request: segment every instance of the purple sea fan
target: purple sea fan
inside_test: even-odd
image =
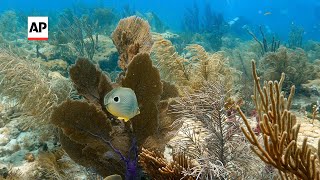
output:
[[[135,138],[133,138],[131,147],[129,153],[128,157],[124,156],[121,152],[112,145],[112,143],[101,136],[98,135],[87,131],[87,133],[91,134],[91,135],[100,139],[110,147],[112,148],[114,152],[120,156],[121,160],[125,163],[126,169],[125,176],[125,180],[137,180],[138,178],[138,148],[137,143]]]

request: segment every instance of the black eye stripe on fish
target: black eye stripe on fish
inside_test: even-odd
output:
[[[120,103],[120,97],[119,96],[115,96],[113,99],[114,101],[118,103],[119,101]]]

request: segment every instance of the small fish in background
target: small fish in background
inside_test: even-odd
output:
[[[241,27],[241,28],[246,30],[250,27],[246,24]]]
[[[271,15],[273,13],[269,12],[266,12],[265,11],[264,16]]]
[[[231,26],[235,24],[239,19],[239,17],[236,17],[227,23]]]
[[[119,87],[114,89],[107,94],[104,99],[104,103],[108,112],[115,116],[120,120],[124,120],[126,122],[130,120],[132,118],[140,113],[136,96],[133,90],[129,88]]]

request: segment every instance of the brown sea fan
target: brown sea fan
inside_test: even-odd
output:
[[[126,70],[127,66],[135,55],[139,53],[150,53],[153,43],[148,22],[137,16],[131,16],[120,20],[116,28],[111,35],[113,42],[117,49],[120,54],[118,64],[121,69]]]

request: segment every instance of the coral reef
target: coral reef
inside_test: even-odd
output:
[[[130,16],[132,17],[125,18],[120,20],[117,27],[112,34],[112,39],[119,53],[119,59],[118,63],[120,68],[126,70],[127,66],[133,58],[137,53],[150,53],[153,44],[152,37],[150,33],[150,27],[148,22],[136,16]]]
[[[111,32],[112,26],[117,20],[115,12],[111,9],[107,8],[96,8],[95,10],[94,8],[93,18],[93,22],[96,22],[99,30],[98,31],[102,32],[100,31],[107,33],[105,34],[110,34]]]
[[[159,72],[156,68],[152,66],[152,62],[148,54],[144,53],[140,53],[134,56],[127,69],[125,77],[122,81],[122,86],[131,88],[135,93],[137,97],[138,103],[141,107],[140,110],[140,114],[136,116],[131,120],[133,129],[133,132],[136,136],[138,142],[143,142],[149,136],[157,132],[159,125],[158,109],[157,107],[160,101],[160,97],[162,93],[162,84],[160,78]],[[146,128],[149,131],[145,131]],[[143,69],[143,71],[140,70]]]
[[[191,161],[185,154],[181,153],[180,153],[173,155],[173,161],[169,162],[165,159],[163,155],[157,152],[146,150],[148,149],[142,149],[142,151],[139,155],[139,162],[144,170],[152,179],[163,180],[173,180],[177,179],[190,180],[196,179],[197,178],[190,175],[184,175],[185,172],[193,168]]]
[[[163,98],[160,105],[161,96],[163,93],[163,86],[161,81],[159,72],[153,65],[148,53],[139,51],[139,53],[133,56],[124,69],[123,76],[119,76],[118,83],[112,84],[110,80],[96,65],[92,64],[89,60],[81,58],[77,60],[75,65],[70,68],[70,77],[76,90],[86,100],[69,100],[65,101],[55,108],[51,116],[51,122],[59,128],[60,141],[63,148],[74,161],[86,167],[92,168],[104,177],[113,174],[117,174],[127,178],[138,176],[139,170],[137,164],[137,152],[143,147],[159,149],[163,149],[166,142],[172,137],[172,133],[167,133],[173,130],[170,126],[174,121],[166,115],[170,97],[176,96],[177,94],[173,87],[167,84],[165,89],[166,99]],[[108,112],[104,106],[103,98],[112,88],[118,86],[128,87],[135,91],[140,108],[140,114],[134,117],[127,123],[119,122]],[[118,42],[118,49],[126,49],[121,45],[128,46],[122,42]],[[134,17],[130,18],[136,21],[132,21],[139,24],[141,20]],[[148,29],[150,26],[143,26]],[[136,28],[136,24],[131,24]]]
[[[93,65],[86,59],[78,59],[77,63],[73,66],[70,69],[70,78],[71,78],[78,93],[83,96],[88,100],[91,102],[101,105],[102,108],[104,105],[103,99],[106,94],[113,89],[112,86],[110,79],[102,73],[100,71],[97,67]]]
[[[43,66],[43,68],[44,68],[52,72],[54,72],[59,73],[65,77],[67,76],[67,75],[66,71],[67,73],[68,64],[67,62],[61,59],[57,59],[46,61],[40,60],[42,59],[37,58],[36,60],[35,58],[35,61]]]
[[[111,127],[110,122],[107,116],[108,114],[104,107],[103,98],[108,91],[112,90],[112,86],[106,76],[91,63],[86,59],[79,59],[76,64],[70,68],[70,75],[78,92],[88,100],[88,102],[74,101],[68,100],[59,105],[54,111],[51,117],[51,122],[63,130],[60,133],[60,140],[63,148],[73,160],[82,165],[94,168],[100,174],[104,176],[110,175],[116,173],[123,175],[125,164],[121,163],[120,158],[109,145],[104,142],[103,139],[110,139],[110,134],[114,128]],[[129,138],[116,131],[114,135],[116,138],[109,143],[122,152],[126,152],[128,150]],[[104,157],[103,154],[108,152],[109,150],[110,157]],[[82,152],[77,151],[82,148]]]
[[[177,87],[175,85],[165,81],[162,81],[163,91],[163,93],[161,95],[161,100],[168,100],[170,98],[174,98],[179,96],[179,93]]]
[[[295,25],[291,25],[291,28],[289,33],[289,37],[288,44],[289,48],[302,48],[302,43],[303,39],[304,29],[301,27],[299,27]]]
[[[228,28],[228,24],[226,23],[224,19],[223,14],[218,14],[212,11],[210,4],[206,4],[204,9],[203,26],[202,24],[204,35],[203,33],[204,38],[204,42],[208,44],[208,48],[213,51],[219,51],[222,46],[222,41],[223,35],[227,32]]]
[[[59,105],[54,111],[51,117],[51,122],[61,129],[60,134],[60,141],[64,149],[73,160],[84,166],[93,168],[100,174],[104,176],[110,175],[116,173],[123,176],[128,166],[124,161],[127,158],[121,157],[129,153],[131,137],[130,126],[120,123],[114,122],[113,117],[106,110],[102,100],[105,94],[112,89],[112,85],[106,76],[91,63],[87,60],[83,59],[79,59],[76,64],[70,68],[70,75],[75,87],[80,94],[85,97],[87,101],[76,101],[68,100]],[[162,91],[162,84],[160,80],[159,72],[153,67],[148,54],[140,53],[133,58],[128,67],[125,78],[121,81],[123,86],[132,88],[135,92],[137,96],[138,102],[142,105],[140,114],[128,122],[132,124],[132,132],[139,146],[145,146],[144,143],[150,136],[156,135],[152,140],[162,142],[165,137],[159,138],[158,133],[160,129],[164,129],[159,122],[159,116],[158,105]],[[142,66],[145,71],[139,71]],[[160,146],[160,144],[155,143],[152,145]],[[106,158],[103,154],[109,154]],[[81,152],[77,151],[82,148]],[[131,147],[137,146],[133,144]]]
[[[248,32],[259,45],[260,46],[261,54],[262,55],[263,55],[268,52],[275,52],[280,46],[280,41],[275,39],[274,35],[272,38],[272,42],[270,43],[267,42],[267,39],[263,30],[263,28],[261,25],[259,29],[262,37],[262,41],[259,40],[253,32],[248,29],[247,30]]]
[[[153,32],[155,32],[164,33],[167,29],[168,31],[168,28],[164,23],[157,15],[156,13],[152,12],[146,14],[148,21],[151,26]]]
[[[164,15],[153,12],[138,12],[129,5],[119,11],[103,5],[103,0],[98,7],[88,6],[82,2],[76,2],[73,8],[48,14],[50,23],[49,41],[29,42],[26,37],[27,16],[32,15],[36,16],[43,12],[34,10],[28,14],[13,10],[0,12],[0,179],[146,179],[319,179],[319,152],[318,141],[320,137],[319,107],[320,83],[320,47],[317,41],[303,42],[304,34],[302,28],[292,25],[287,43],[281,43],[268,26],[256,26],[239,15],[227,23],[223,14],[208,3],[200,4],[196,2],[185,9],[182,21],[183,31],[172,32],[167,25],[171,21],[162,21]],[[119,120],[107,111],[103,100],[107,93],[118,87],[129,87],[135,92],[139,104],[140,114],[125,122]],[[299,100],[292,101],[293,92],[286,99],[284,90],[289,90],[294,83]],[[264,82],[264,86],[260,85],[258,74],[264,79],[279,80],[281,82]],[[257,67],[251,77],[251,59],[257,59]],[[296,117],[290,108],[299,111]],[[250,102],[252,90],[254,99]],[[312,33],[308,30],[307,38]],[[282,72],[289,76],[284,77]]]
[[[259,60],[258,68],[264,70],[262,75],[264,79],[268,79],[273,80],[280,79],[282,71],[289,76],[285,80],[283,85],[284,89],[288,90],[293,84],[300,88],[301,84],[305,83],[309,80],[312,80],[316,74],[314,66],[308,62],[308,59],[306,54],[302,49],[298,48],[293,51],[293,50],[284,47],[280,47],[276,52],[271,52],[267,53],[263,56],[261,60]]]
[[[71,42],[76,50],[78,56],[81,57],[85,57],[89,59],[89,60],[93,60],[94,55],[96,51],[96,47],[98,42],[98,34],[95,34],[95,29],[97,29],[97,24],[91,20],[90,21],[89,17],[84,15],[83,17],[79,18],[76,16],[71,12],[67,13],[65,13],[61,15],[60,21],[58,25],[58,30],[59,30],[55,37],[55,40],[54,40],[56,44],[66,44],[67,42]]]
[[[66,154],[61,150],[57,150],[54,152],[46,152],[39,154],[38,159],[37,157],[36,163],[34,167],[33,172],[29,177],[31,179],[67,179],[73,177],[73,173],[68,173],[66,170],[70,168],[71,164],[69,160],[68,159],[64,159],[63,155]]]
[[[296,123],[296,117],[290,110],[292,103],[292,99],[296,88],[293,85],[287,99],[281,91],[285,76],[283,73],[280,80],[280,82],[274,81],[265,82],[263,87],[261,87],[259,78],[256,71],[256,66],[253,60],[252,67],[255,88],[254,93],[253,100],[255,104],[260,122],[261,132],[263,139],[263,143],[259,142],[248,121],[248,120],[238,106],[237,109],[245,123],[246,128],[241,126],[242,131],[251,144],[252,151],[263,161],[279,170],[279,173],[282,178],[316,179],[320,178],[318,159],[319,152],[312,152],[310,147],[307,143],[307,138],[304,139],[302,146],[298,146],[297,141],[300,125]]]
[[[185,31],[193,33],[199,32],[200,28],[198,27],[200,26],[199,19],[199,10],[198,6],[195,1],[192,8],[186,8],[184,16],[183,25]]]
[[[213,84],[205,84],[202,89],[191,94],[186,95],[177,100],[177,103],[172,105],[172,113],[178,114],[179,120],[177,121],[184,121],[188,120],[192,122],[183,126],[182,131],[183,134],[182,139],[176,139],[172,145],[175,147],[177,143],[180,150],[186,153],[186,155],[197,161],[197,165],[187,174],[192,174],[203,179],[228,178],[244,178],[255,177],[259,172],[261,166],[249,151],[249,148],[247,142],[243,140],[243,136],[239,130],[240,122],[236,117],[234,110],[224,110],[226,94],[224,88],[220,81],[217,81]],[[248,166],[250,164],[253,166]]]
[[[160,71],[162,79],[167,81],[176,83],[179,86],[185,87],[186,86],[192,87],[194,89],[199,89],[202,85],[203,82],[213,82],[224,79],[228,79],[231,81],[224,81],[227,89],[232,89],[234,84],[238,78],[238,74],[234,69],[229,67],[227,58],[225,58],[222,52],[212,53],[206,52],[204,48],[200,45],[194,44],[189,45],[185,48],[186,52],[185,56],[182,56],[177,53],[169,40],[167,40],[160,36],[155,36],[155,42],[152,51],[151,55]]]
[[[157,36],[154,38],[156,38],[152,51],[151,56],[156,65],[159,69],[161,74],[161,78],[167,81],[176,83],[179,85],[186,85],[186,84],[189,80],[190,79],[188,71],[189,71],[186,66],[185,59],[177,53],[174,47],[170,41],[165,39],[161,36]]]
[[[306,42],[304,46],[306,47],[303,49],[307,52],[308,58],[310,62],[314,62],[319,59],[320,59],[320,45],[319,43],[315,41],[310,40]]]
[[[5,11],[0,17],[0,34],[7,37],[7,38],[11,40],[15,38],[15,34],[17,33],[18,29],[18,19],[17,15],[15,11],[9,10],[10,11]]]
[[[193,78],[192,83],[196,88],[194,89],[198,89],[203,85],[198,82],[215,82],[220,81],[225,83],[224,86],[227,92],[228,91],[234,88],[234,83],[238,80],[239,76],[236,70],[232,68],[228,65],[228,59],[224,57],[223,53],[219,52],[215,53],[210,53],[206,52],[202,46],[194,44],[190,44],[185,48],[188,52],[187,60],[191,64],[195,64],[193,69],[191,73]],[[228,79],[228,82],[223,80]]]
[[[229,51],[231,50],[227,49],[225,51],[225,57],[229,57],[231,66],[236,69],[241,76],[236,82],[237,84],[238,95],[235,97],[241,97],[241,98],[243,102],[243,106],[242,107],[245,112],[248,113],[253,109],[253,105],[251,102],[251,93],[253,88],[251,84],[253,80],[249,73],[251,66],[250,68],[250,63],[252,59],[258,59],[258,56],[254,53],[249,51],[248,49],[253,49],[250,47],[246,47],[245,43],[240,45],[244,48],[242,49],[232,49],[230,53]]]
[[[187,40],[184,45],[189,44],[200,44],[208,49],[212,51],[219,51],[222,46],[222,36],[226,33],[228,28],[228,24],[224,20],[223,15],[213,12],[209,3],[205,4],[204,9],[203,15],[200,15],[200,11],[198,6],[195,1],[192,8],[186,8],[184,15],[184,18],[182,23],[185,33],[183,38]]]
[[[23,111],[24,114],[32,116],[37,117],[38,121],[34,122],[38,125],[42,122],[47,122],[51,114],[53,107],[61,102],[67,98],[71,89],[70,85],[67,79],[62,78],[56,79],[54,78],[50,79],[47,74],[47,72],[43,71],[37,64],[18,57],[4,50],[0,51],[0,57],[1,83],[0,83],[2,95],[10,99],[14,99],[18,101],[19,106]],[[59,89],[55,89],[55,84],[60,84]],[[33,122],[28,122],[30,126]],[[56,95],[59,93],[59,96]]]

